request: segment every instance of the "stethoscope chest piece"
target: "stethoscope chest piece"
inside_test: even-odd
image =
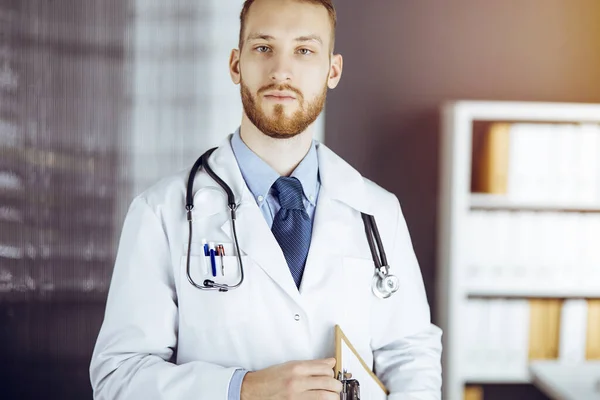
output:
[[[375,296],[379,298],[384,299],[389,298],[393,294],[398,291],[399,287],[399,280],[397,276],[393,275],[387,275],[381,278],[378,274],[374,274],[372,281],[372,291]]]

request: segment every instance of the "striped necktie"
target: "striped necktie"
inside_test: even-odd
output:
[[[303,192],[301,183],[297,178],[291,177],[280,177],[272,186],[274,194],[278,199],[281,207],[274,218],[272,226],[272,232],[283,252],[289,268],[297,287],[299,288],[302,277],[311,239],[312,224],[309,216],[305,209],[303,202]]]

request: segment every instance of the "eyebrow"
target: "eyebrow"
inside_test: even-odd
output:
[[[322,40],[318,35],[315,34],[311,35],[301,36],[294,39],[295,41],[300,42],[315,41],[321,44],[322,46],[323,42]],[[254,40],[275,40],[275,36],[257,33],[256,34],[252,34],[248,37],[247,41]]]
[[[302,36],[295,39],[297,41],[303,42],[306,41],[316,41],[320,43],[321,44],[323,44],[322,39],[317,35],[310,35],[306,36]]]

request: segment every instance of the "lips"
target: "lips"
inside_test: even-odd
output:
[[[288,97],[269,96],[268,97],[267,95],[266,99],[269,100],[286,102],[295,100],[294,98]]]
[[[295,99],[295,96],[291,95],[292,94],[280,93],[269,93],[264,95],[266,96],[264,97],[280,100],[291,100]]]

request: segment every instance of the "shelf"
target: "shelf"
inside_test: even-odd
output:
[[[593,298],[600,299],[600,288],[539,288],[525,288],[523,289],[511,287],[472,287],[464,289],[468,298]]]
[[[539,361],[531,364],[530,369],[532,377],[532,382],[547,395],[553,397],[567,400],[592,399],[600,398],[600,361],[586,361],[576,364],[557,361]]]
[[[584,202],[571,202],[549,201],[539,202],[541,201],[532,201],[516,200],[512,199],[506,195],[499,195],[476,193],[470,194],[470,210],[508,210],[553,211],[588,212],[596,212],[600,213],[600,203]]]
[[[476,375],[471,374],[466,376],[463,381],[467,384],[527,384],[531,383],[531,379],[529,374],[527,372],[523,373],[515,372],[516,373],[511,373],[507,371],[503,371],[502,373],[498,373],[498,371],[493,371],[488,373],[483,372]]]

